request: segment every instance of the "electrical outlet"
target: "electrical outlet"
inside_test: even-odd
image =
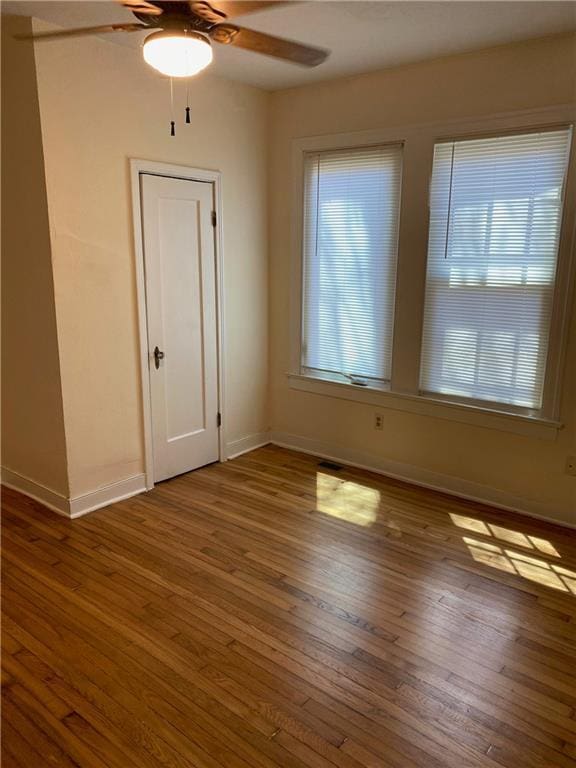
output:
[[[383,430],[383,416],[380,414],[376,413],[374,417],[374,428],[377,430]]]
[[[566,462],[566,466],[565,470],[568,475],[576,476],[576,456],[568,456]]]

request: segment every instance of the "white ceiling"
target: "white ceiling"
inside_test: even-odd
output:
[[[238,80],[271,90],[376,70],[420,60],[576,29],[576,2],[501,0],[478,2],[465,0],[412,2],[407,0],[367,2],[363,0],[340,1],[312,0],[250,15],[234,21],[258,30],[321,46],[332,51],[328,60],[318,68],[310,70],[230,47],[218,46],[210,73]],[[5,0],[2,4],[2,12],[33,16],[63,27],[85,26],[134,20],[132,15],[118,3],[110,0],[99,1]],[[118,44],[139,48],[145,33],[121,34],[101,36]],[[66,40],[43,45],[68,45]]]

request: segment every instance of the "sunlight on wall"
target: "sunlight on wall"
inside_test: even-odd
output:
[[[357,525],[370,526],[376,521],[380,500],[380,491],[351,481],[345,481],[331,475],[317,473],[316,480],[316,498],[318,511]]]

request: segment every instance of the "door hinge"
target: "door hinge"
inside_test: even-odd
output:
[[[221,415],[221,413],[217,413],[217,427],[221,427],[222,420]]]
[[[211,214],[211,218],[212,226],[215,227],[216,227],[217,223],[217,218],[216,211],[212,211]]]

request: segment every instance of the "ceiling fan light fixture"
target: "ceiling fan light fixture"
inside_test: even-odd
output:
[[[172,77],[187,77],[197,74],[211,63],[213,57],[211,45],[207,38],[197,32],[181,30],[164,30],[152,33],[145,39],[143,47],[143,57],[147,63],[162,74]]]

